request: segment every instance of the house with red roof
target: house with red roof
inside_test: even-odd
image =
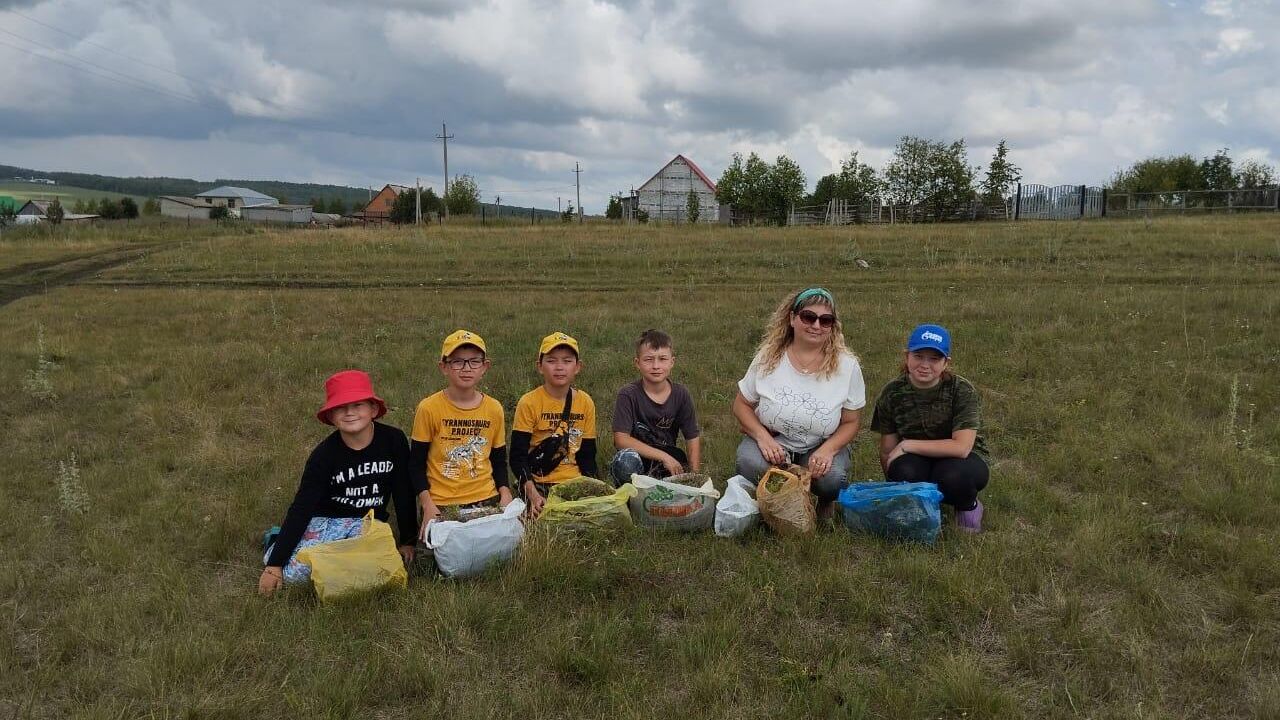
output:
[[[678,154],[639,188],[633,198],[623,198],[624,215],[635,207],[647,213],[651,222],[684,223],[688,221],[688,197],[691,190],[697,195],[700,209],[698,223],[717,223],[720,217],[720,207],[715,195],[716,185],[694,162],[682,154]]]

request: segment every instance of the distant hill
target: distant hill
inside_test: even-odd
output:
[[[248,187],[291,203],[308,203],[313,197],[329,201],[339,197],[347,207],[363,207],[369,196],[369,189],[335,185],[307,183],[294,183],[268,180],[222,179],[203,181],[186,178],[156,177],[119,177],[73,172],[55,172],[4,165],[0,165],[0,181],[11,181],[15,178],[39,177],[55,180],[58,185],[67,185],[94,191],[103,191],[139,197],[156,197],[162,195],[191,196],[221,185]],[[56,192],[57,185],[44,186],[50,194]]]
[[[307,204],[315,198],[329,203],[338,198],[349,211],[363,208],[369,199],[370,189],[346,186],[308,183],[295,183],[270,180],[220,179],[205,181],[186,178],[158,177],[120,177],[70,172],[53,172],[13,166],[0,165],[0,182],[13,182],[15,178],[46,178],[56,181],[56,185],[31,185],[31,195],[42,197],[59,193],[59,187],[64,185],[89,191],[99,191],[133,196],[139,200],[163,195],[190,196],[223,185],[247,187],[290,203]],[[529,217],[531,208],[511,206],[503,204],[502,216],[515,215]],[[556,212],[547,210],[536,210],[537,214],[544,218],[555,218]],[[490,217],[495,209],[491,203],[484,203]],[[75,194],[96,197],[93,192]],[[372,189],[374,193],[380,190],[379,186]]]

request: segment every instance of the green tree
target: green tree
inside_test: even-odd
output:
[[[993,203],[1004,203],[1009,196],[1013,187],[1021,178],[1021,169],[1008,160],[1006,140],[1001,139],[994,152],[980,187],[984,202]]]
[[[135,201],[130,197],[125,197],[120,200],[120,217],[127,219],[136,219],[139,215],[139,208]]]
[[[161,211],[160,202],[155,198],[148,198],[144,203],[142,207],[142,214],[150,216],[159,215]]]
[[[345,215],[347,211],[347,207],[345,201],[340,197],[334,197],[329,200],[326,212],[339,215]]]
[[[742,203],[742,195],[745,179],[745,172],[742,155],[738,153],[734,153],[730,164],[722,174],[717,184],[716,195],[718,202],[740,208]]]
[[[895,203],[908,206],[908,215],[917,218],[927,212],[935,220],[943,220],[953,215],[967,205],[974,196],[973,184],[975,169],[968,165],[965,143],[962,139],[949,144],[904,135],[895,148],[895,153],[884,174],[886,191]]]
[[[572,204],[570,202],[561,215],[562,223],[571,223],[574,219],[574,214],[575,210]]]
[[[836,194],[839,180],[839,176],[836,172],[823,176],[817,181],[814,192],[809,197],[806,204],[820,205],[824,205],[836,198]]]
[[[1239,189],[1257,189],[1270,187],[1276,184],[1277,171],[1273,166],[1254,159],[1247,159],[1241,163],[1235,177],[1235,183]]]
[[[388,217],[389,221],[396,224],[413,224],[417,217],[417,199],[415,190],[411,189],[398,194]]]
[[[1201,190],[1207,188],[1201,165],[1189,154],[1175,156],[1147,158],[1136,162],[1128,169],[1119,171],[1112,177],[1111,186],[1113,190],[1136,193],[1169,192],[1183,190]]]
[[[853,151],[847,159],[842,163],[841,170],[837,177],[834,196],[839,199],[850,201],[853,205],[861,205],[879,197],[883,190],[883,182],[874,168],[867,164],[860,162],[857,151]]]
[[[1207,190],[1231,190],[1237,187],[1236,177],[1233,168],[1233,162],[1229,154],[1229,148],[1222,148],[1212,157],[1203,158],[1200,164],[1200,175]]]
[[[467,174],[457,175],[450,183],[445,199],[450,214],[473,214],[478,210],[480,199],[480,190],[474,178]]]
[[[110,220],[119,219],[123,216],[120,204],[108,198],[101,198],[97,204],[97,213],[101,218]]]
[[[77,198],[72,208],[72,212],[78,214],[91,214],[93,213],[88,213],[86,204],[83,198]]]
[[[313,211],[324,212],[325,203],[324,199],[320,197],[311,197],[307,203],[313,208]]]
[[[215,206],[209,209],[209,220],[220,220],[218,221],[229,219],[230,215],[228,208],[224,206]]]
[[[59,199],[56,196],[47,207],[45,215],[47,222],[52,225],[58,225],[63,221],[65,214],[63,207]]]
[[[611,196],[607,206],[605,215],[607,219],[614,220],[622,220],[622,208],[619,196]]]
[[[686,219],[691,224],[695,224],[700,220],[701,208],[700,199],[697,193],[691,188],[687,194],[686,203]]]
[[[768,171],[766,186],[767,190],[764,212],[768,219],[780,225],[785,224],[789,209],[803,198],[807,182],[803,172],[797,163],[785,155],[779,155]]]
[[[635,211],[635,218],[638,223],[644,224],[648,223],[650,218],[649,213],[645,210],[638,207]]]

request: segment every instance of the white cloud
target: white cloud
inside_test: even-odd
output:
[[[0,10],[5,29],[59,49],[50,53],[71,64],[126,73],[147,90],[0,46],[9,84],[0,99],[0,125],[6,130],[5,161],[41,169],[75,169],[107,173],[334,181],[357,185],[440,177],[439,123],[450,123],[450,171],[473,173],[484,191],[548,207],[573,184],[572,163],[582,162],[585,206],[600,210],[607,194],[643,181],[676,153],[686,153],[716,178],[734,152],[791,155],[813,183],[857,149],[862,160],[882,167],[902,134],[969,142],[971,162],[984,165],[994,144],[1004,137],[1028,181],[1050,184],[1104,181],[1116,168],[1152,154],[1205,153],[1226,145],[1263,159],[1280,156],[1280,94],[1272,80],[1280,53],[1280,6],[1259,0],[1213,0],[1189,6],[1146,0],[1049,0],[952,2],[945,0],[733,0],[724,4],[671,0],[619,3],[602,0],[397,0],[375,7],[336,2],[226,0],[222,3],[48,0],[18,10],[67,34]]]

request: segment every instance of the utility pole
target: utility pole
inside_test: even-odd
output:
[[[444,194],[442,199],[447,199],[449,188],[449,178],[447,152],[447,146],[448,140],[454,137],[447,133],[447,125],[442,122],[442,133],[436,137],[443,141],[444,179]],[[447,200],[444,204],[444,217],[447,221],[449,214]]]
[[[583,215],[580,194],[580,178],[581,170],[578,162],[575,162],[575,181],[576,187],[577,209],[579,224],[582,224],[583,220]]]
[[[416,200],[415,221],[415,225],[421,225],[421,182],[420,178],[415,178],[416,186]]]
[[[559,195],[557,198],[557,213],[558,215],[562,214],[562,199]]]
[[[501,214],[501,200],[500,195],[496,195],[495,198],[496,213],[495,218],[500,220]]]

